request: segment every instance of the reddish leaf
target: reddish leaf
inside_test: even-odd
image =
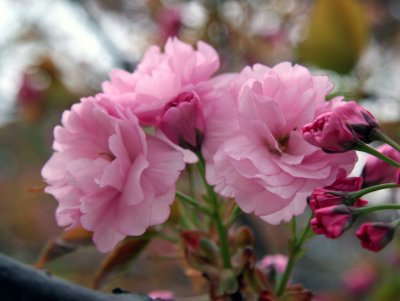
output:
[[[182,240],[183,238],[184,246],[186,247],[192,251],[198,251],[198,250],[200,246],[200,242],[201,238],[205,236],[205,234],[203,232],[194,230],[186,230],[188,231],[183,231],[181,234]]]
[[[31,186],[33,187],[29,187],[28,190],[29,192],[36,193],[43,193],[45,188],[45,186]]]
[[[96,289],[100,288],[111,275],[121,270],[121,268],[125,267],[127,263],[137,258],[139,254],[143,251],[152,238],[147,235],[143,238],[140,237],[136,238],[129,238],[122,241],[114,248],[112,252],[107,255],[102,262],[99,268],[95,274],[92,287]]]
[[[43,250],[41,255],[35,265],[36,268],[40,269],[44,267],[47,263],[63,256],[76,250],[77,248],[91,244],[92,240],[92,233],[82,228],[76,228],[71,230],[63,232],[56,238],[48,242]]]
[[[313,294],[308,290],[304,288],[300,285],[294,285],[287,288],[285,293],[283,297],[280,299],[283,301],[312,301],[313,299]]]

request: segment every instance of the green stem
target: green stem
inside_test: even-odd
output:
[[[355,149],[372,155],[395,167],[398,168],[400,168],[400,163],[395,161],[383,154],[378,151],[374,148],[360,141],[358,141],[355,146]]]
[[[189,187],[189,193],[192,198],[194,198],[196,196],[195,181],[193,166],[189,165],[188,165],[187,169],[188,173]]]
[[[400,145],[398,144],[392,139],[380,130],[376,130],[372,133],[371,134],[372,138],[378,141],[380,141],[388,144],[398,151],[400,152]]]
[[[205,162],[203,157],[201,153],[198,153],[199,161],[197,164],[203,184],[207,191],[208,196],[209,197],[205,199],[208,201],[211,201],[212,198],[215,194],[213,187],[211,187],[208,183],[206,179],[205,170]]]
[[[179,191],[176,192],[176,197],[180,199],[182,201],[189,204],[199,210],[206,214],[211,215],[212,213],[208,208],[202,205],[197,201],[191,197]]]
[[[224,268],[228,269],[232,268],[231,267],[229,248],[228,235],[227,230],[223,224],[219,209],[217,205],[215,213],[214,211],[214,217],[216,224],[220,242],[220,250]]]
[[[198,164],[199,171],[205,187],[207,191],[208,195],[208,199],[211,204],[213,212],[213,218],[215,222],[219,238],[220,246],[220,252],[224,268],[230,269],[232,267],[231,265],[229,247],[228,234],[227,229],[224,225],[220,210],[220,202],[217,195],[214,191],[212,186],[207,183],[205,175],[205,162],[203,157],[201,153],[198,153],[199,160]]]
[[[184,229],[192,229],[196,228],[194,223],[193,223],[192,219],[189,218],[190,214],[189,214],[187,209],[182,202],[178,202],[179,215],[180,221]]]
[[[234,222],[238,216],[242,213],[241,209],[237,206],[235,204],[234,210],[233,208],[232,212],[228,218],[226,224],[226,228],[229,228]]]
[[[276,292],[277,296],[280,297],[285,291],[287,284],[288,281],[292,272],[294,265],[301,250],[301,248],[309,233],[310,229],[310,222],[308,222],[306,227],[304,229],[299,239],[298,240],[294,238],[292,249],[290,250],[289,255],[288,262],[285,270],[278,285]]]
[[[353,193],[350,193],[351,198],[355,200],[365,195],[366,194],[380,190],[385,189],[391,188],[395,188],[400,187],[400,185],[396,183],[383,183],[385,184],[380,184],[368,187],[365,188]]]
[[[160,238],[159,239],[168,241],[172,242],[176,244],[178,244],[178,239],[167,235],[163,233],[159,232],[158,232],[156,236],[156,238]]]
[[[385,210],[400,210],[400,205],[398,204],[381,204],[383,205],[378,205],[360,208],[352,209],[353,215],[354,216],[362,215],[376,211]]]
[[[290,224],[292,239],[295,241],[297,241],[297,218],[294,216],[291,221]]]

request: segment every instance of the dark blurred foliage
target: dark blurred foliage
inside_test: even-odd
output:
[[[41,167],[51,154],[52,128],[59,123],[62,112],[81,97],[96,93],[112,68],[133,69],[150,43],[162,45],[171,34],[193,44],[200,39],[212,44],[221,55],[221,72],[238,71],[248,64],[260,63],[271,65],[286,60],[304,64],[317,73],[330,75],[337,86],[333,94],[360,101],[379,118],[384,129],[392,138],[400,140],[400,55],[400,2],[396,0],[254,0],[242,1],[236,0],[171,1],[153,0],[141,1],[119,0],[0,0],[0,251],[31,263],[37,259],[41,249],[49,238],[54,238],[61,230],[55,225],[54,214],[56,201],[42,192],[44,186],[40,174]],[[393,244],[381,254],[370,254],[360,248],[352,233],[335,242],[318,237],[309,244],[311,252],[302,259],[292,279],[304,283],[306,287],[321,293],[320,300],[398,300],[400,295],[400,274],[399,270],[400,246]],[[129,290],[146,292],[156,289],[175,289],[178,296],[204,293],[204,281],[194,271],[180,267],[182,258],[171,245],[165,242],[155,241],[148,246],[148,252],[132,265],[125,276],[107,287],[119,286]],[[89,286],[103,256],[90,246],[57,260],[49,265],[48,270]],[[246,216],[255,227],[259,254],[285,252],[287,233],[285,225],[272,227]],[[371,276],[369,279],[358,279],[355,275]],[[360,272],[352,273],[345,270],[358,268]]]

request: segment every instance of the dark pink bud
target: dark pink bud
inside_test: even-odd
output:
[[[312,194],[311,195],[308,199],[308,204],[313,212],[314,212],[318,209],[342,204],[345,202],[346,198],[345,194],[341,194],[334,191],[332,191],[325,189],[314,189]]]
[[[379,128],[378,122],[372,114],[360,105],[353,101],[349,101],[338,107],[335,112],[338,118],[344,121],[348,128],[351,129],[357,138],[358,139],[366,143],[369,143],[373,141],[370,136],[371,132]]]
[[[329,238],[335,239],[342,235],[348,228],[350,228],[353,222],[353,216],[350,208],[344,205],[337,205],[319,209],[315,211],[315,217],[311,221],[311,227],[313,231],[317,234],[322,234]]]
[[[204,129],[204,121],[199,101],[196,95],[191,92],[184,92],[174,98],[165,106],[164,111],[160,117],[159,126],[163,133],[174,143],[186,148],[195,148],[199,146],[201,142],[201,134]]]
[[[21,104],[25,105],[37,102],[43,100],[44,93],[48,86],[48,82],[40,72],[34,72],[36,73],[28,72],[23,73],[20,88],[18,92],[18,99]]]
[[[362,199],[353,200],[348,192],[356,191],[360,189],[362,185],[362,177],[350,177],[336,180],[334,183],[321,189],[314,189],[312,194],[308,199],[308,203],[313,212],[318,209],[336,205],[344,204],[348,206],[359,207],[365,206],[368,202]]]
[[[324,187],[326,189],[339,191],[343,191],[350,192],[360,190],[362,187],[363,182],[363,178],[361,177],[349,177],[347,178],[342,178],[338,179],[332,184],[328,186]]]
[[[355,148],[357,141],[361,140],[362,141],[368,143],[372,141],[370,137],[371,132],[379,127],[377,122],[370,112],[369,112],[355,102],[351,101],[342,104],[335,109],[334,111],[323,114],[317,117],[314,122],[306,125],[302,128],[303,137],[307,142],[321,148],[326,152],[333,153],[344,152]]]
[[[396,174],[399,169],[390,165],[374,156],[369,155],[363,170],[362,174],[364,178],[365,187],[373,185],[391,182],[396,182]],[[390,146],[385,144],[377,148],[377,152],[378,151],[390,158],[396,161],[400,161],[400,152],[399,152]]]
[[[356,232],[356,236],[361,240],[362,247],[375,252],[378,252],[384,248],[393,238],[395,231],[394,226],[390,224],[381,222],[368,222],[362,224]]]
[[[159,33],[160,41],[163,45],[169,37],[178,36],[180,30],[182,26],[182,21],[181,10],[177,7],[166,7],[161,9],[157,15],[156,20],[157,28]]]

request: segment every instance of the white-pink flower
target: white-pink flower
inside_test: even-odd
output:
[[[207,81],[210,77],[219,67],[219,57],[215,50],[207,44],[201,41],[197,43],[197,50],[176,38],[169,38],[162,53],[158,46],[151,46],[135,71],[131,73],[121,70],[114,70],[110,75],[110,81],[103,83],[103,91],[115,101],[131,108],[138,117],[140,124],[148,126],[157,126],[173,143],[195,149],[198,145],[198,132],[202,133],[204,128],[202,109],[202,91],[207,91]]]
[[[94,232],[93,240],[101,252],[110,251],[120,240],[129,235],[137,236],[143,234],[149,226],[163,223],[169,216],[169,205],[173,202],[175,195],[175,184],[184,164],[182,154],[160,139],[146,135],[140,127],[137,118],[130,110],[112,102],[104,95],[89,97],[72,106],[71,111],[65,111],[62,118],[62,126],[57,126],[54,131],[55,140],[53,146],[55,152],[42,169],[42,175],[48,185],[46,191],[54,196],[59,203],[56,213],[57,224],[70,228],[82,226],[86,229]]]
[[[275,254],[273,255],[269,255],[265,256],[258,262],[258,266],[262,269],[264,270],[273,269],[280,273],[284,272],[287,266],[288,261],[288,257],[286,255],[280,254]]]
[[[289,220],[295,215],[301,214],[305,210],[307,197],[315,187],[323,187],[333,183],[339,174],[346,174],[351,171],[356,161],[356,156],[354,152],[343,154],[327,154],[304,140],[300,131],[302,126],[314,120],[316,116],[330,111],[341,102],[340,97],[326,103],[325,98],[334,86],[326,76],[312,76],[305,67],[284,62],[272,68],[257,64],[253,68],[247,67],[238,75],[213,80],[219,85],[219,95],[215,91],[204,98],[205,136],[203,150],[207,163],[207,178],[210,184],[215,185],[215,190],[227,197],[234,197],[237,203],[244,212],[253,212],[267,222],[274,224]]]

